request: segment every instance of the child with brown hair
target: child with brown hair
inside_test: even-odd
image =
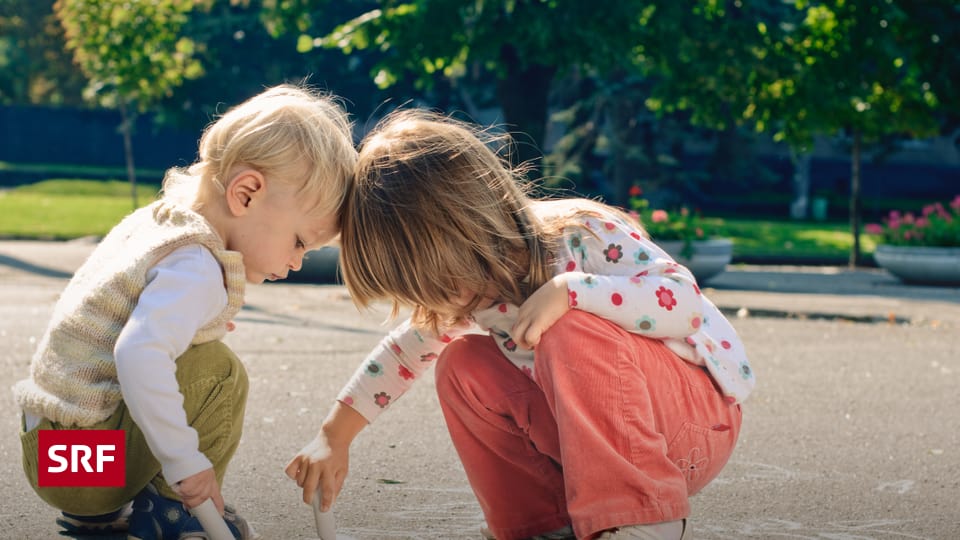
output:
[[[163,183],[163,198],[130,214],[112,229],[71,279],[54,308],[52,318],[32,360],[29,377],[13,387],[23,414],[21,438],[24,470],[31,485],[42,499],[63,512],[57,521],[68,534],[80,535],[128,530],[134,540],[196,538],[203,528],[186,510],[212,498],[236,538],[257,538],[248,523],[224,503],[221,488],[226,469],[239,443],[248,388],[246,369],[222,340],[243,304],[245,284],[283,279],[301,267],[305,252],[325,245],[338,234],[339,214],[356,159],[348,116],[334,99],[304,87],[283,84],[265,91],[226,112],[203,132],[197,161],[187,169],[170,169]],[[38,437],[41,430],[124,430],[126,439],[126,485],[122,487],[38,487]]]
[[[357,434],[393,403],[435,362],[437,393],[450,434],[493,537],[501,540],[520,538],[603,538],[676,539],[689,535],[689,498],[718,474],[733,451],[741,423],[741,405],[755,383],[743,346],[732,326],[698,288],[693,276],[649,239],[640,225],[614,208],[585,199],[535,200],[526,195],[515,173],[473,126],[426,112],[409,111],[392,114],[362,142],[354,185],[342,214],[341,261],[345,283],[359,307],[385,297],[393,301],[395,316],[402,305],[412,308],[412,316],[389,334],[363,363],[341,393],[315,439],[295,456],[285,471],[301,486],[307,503],[319,487],[325,510],[332,504],[347,474],[350,444]]]

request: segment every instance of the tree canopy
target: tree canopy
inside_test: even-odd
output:
[[[419,88],[430,88],[442,77],[459,79],[479,70],[495,77],[495,95],[508,127],[528,136],[530,144],[520,144],[518,151],[520,161],[534,160],[541,155],[547,122],[548,100],[552,82],[557,75],[578,68],[609,70],[623,62],[632,46],[637,12],[640,5],[636,0],[612,2],[568,2],[553,0],[513,0],[499,1],[453,0],[442,2],[414,0],[403,2],[386,1],[340,25],[328,33],[318,33],[311,21],[321,13],[301,13],[299,25],[304,31],[298,45],[304,53],[316,46],[337,48],[348,54],[358,50],[376,49],[380,53],[371,75],[380,87],[388,87],[407,77],[412,77]]]

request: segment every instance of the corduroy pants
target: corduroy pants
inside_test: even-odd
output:
[[[245,368],[235,354],[222,342],[215,341],[191,347],[177,361],[176,377],[184,399],[183,404],[189,424],[198,432],[200,449],[213,464],[217,479],[221,486],[228,463],[239,445],[248,390],[248,379]],[[75,515],[97,515],[115,511],[130,500],[151,481],[164,497],[180,500],[160,474],[160,464],[153,456],[142,433],[130,416],[125,404],[121,402],[116,411],[107,420],[85,429],[122,430],[126,431],[126,485],[122,487],[38,487],[38,430],[63,429],[78,429],[43,420],[37,427],[27,432],[21,431],[24,470],[32,487],[45,502],[58,509]]]
[[[656,523],[686,518],[690,510],[688,498],[717,476],[733,451],[741,425],[741,407],[725,401],[704,369],[681,360],[660,341],[634,335],[603,319],[572,309],[547,331],[535,351],[535,374],[533,379],[510,363],[490,337],[477,335],[462,337],[449,344],[436,365],[437,389],[449,433],[490,528],[498,540],[530,537],[572,524],[578,538],[588,538],[601,531],[625,525]]]

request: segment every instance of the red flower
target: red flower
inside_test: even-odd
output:
[[[634,185],[629,188],[629,192],[628,192],[631,197],[637,197],[641,196],[643,192],[642,189],[639,185]]]
[[[677,304],[673,291],[670,290],[665,287],[661,286],[656,293],[659,305],[669,311],[671,311]]]
[[[401,378],[405,380],[412,380],[414,377],[414,373],[404,366],[400,365],[398,372]]]
[[[577,295],[576,291],[569,291],[568,294],[568,303],[569,307],[575,307],[578,305],[577,300]]]

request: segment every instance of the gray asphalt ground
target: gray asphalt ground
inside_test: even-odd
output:
[[[732,317],[750,352],[759,385],[744,407],[745,424],[735,455],[719,478],[693,499],[692,523],[696,539],[778,538],[852,540],[877,539],[960,539],[960,288],[907,286],[878,269],[851,271],[840,268],[733,266],[704,285],[705,292]],[[312,437],[343,382],[388,328],[387,309],[358,313],[342,286],[275,283],[249,287],[248,304],[227,341],[247,364],[251,382],[244,437],[224,485],[225,494],[267,539],[315,539],[311,510],[300,502],[298,488],[281,473],[286,461]],[[354,444],[351,473],[335,509],[340,533],[359,539],[433,538],[478,538],[482,518],[443,425],[430,380],[423,380],[380,420],[364,431]],[[65,243],[0,242],[0,383],[5,389],[27,374],[29,361],[60,289],[93,246],[88,240]],[[0,539],[56,539],[55,512],[35,497],[23,478],[17,434],[18,416],[9,393],[0,442]]]

